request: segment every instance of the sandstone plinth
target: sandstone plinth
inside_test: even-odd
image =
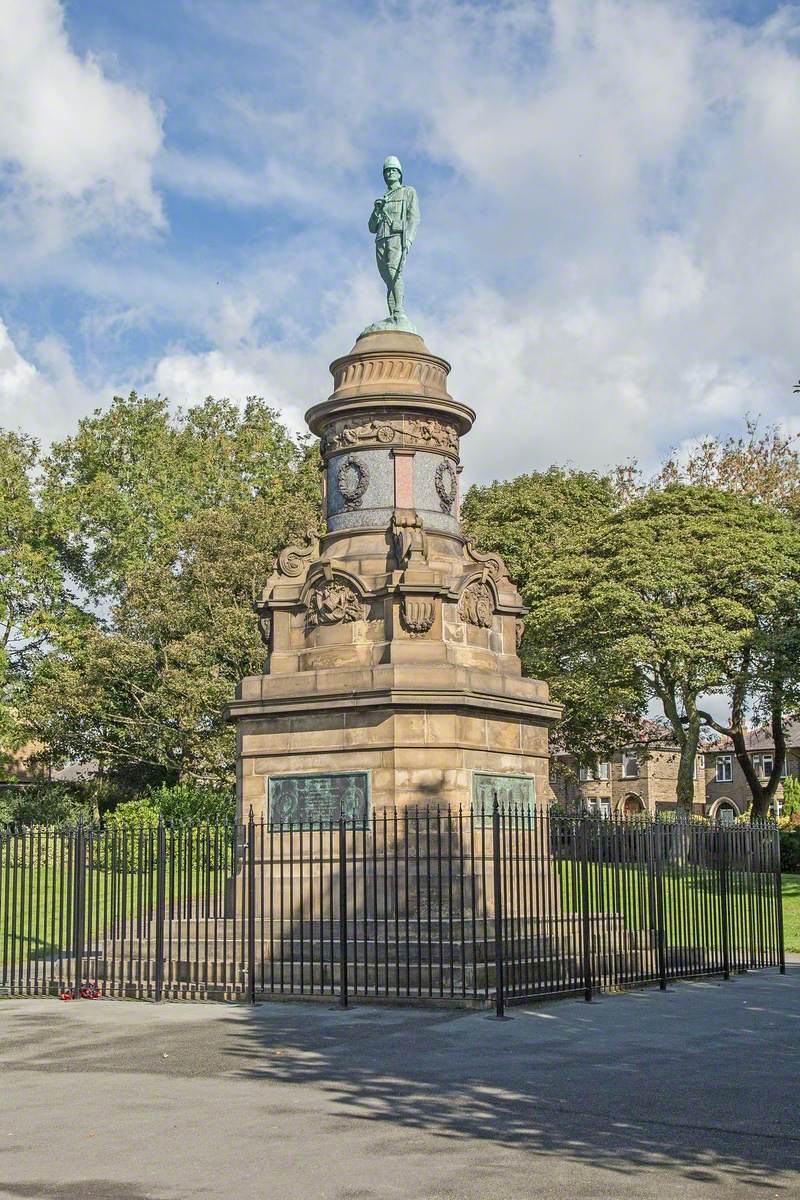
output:
[[[460,438],[470,430],[476,414],[447,393],[448,362],[432,354],[418,335],[393,332],[364,335],[349,354],[333,362],[334,393],[305,414],[310,428],[320,439],[327,532],[281,552],[257,606],[268,654],[263,675],[244,679],[228,711],[238,728],[240,810],[265,813],[270,778],[364,772],[373,805],[470,805],[491,776],[504,777],[507,792],[519,780],[522,795],[543,799],[547,793],[547,729],[560,713],[543,682],[522,677],[517,647],[524,607],[500,557],[477,553],[463,538],[459,518]]]

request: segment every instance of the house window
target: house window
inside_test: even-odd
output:
[[[623,752],[622,757],[622,778],[638,778],[639,774],[639,764],[637,756],[631,752]]]
[[[719,754],[716,759],[716,782],[730,782],[732,779],[732,759],[730,754]]]
[[[579,782],[588,782],[591,778],[590,769],[586,766],[579,766]]]
[[[610,778],[610,763],[607,761],[598,763],[598,779],[602,781],[608,781]]]

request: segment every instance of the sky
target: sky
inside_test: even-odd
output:
[[[705,434],[739,434],[747,415],[800,431],[794,384],[800,374],[800,5],[669,0],[384,0],[0,0],[0,426],[23,429],[46,441],[69,434],[80,417],[133,389],[187,406],[210,394],[235,400],[261,394],[299,431],[304,410],[330,393],[329,361],[350,350],[360,329],[386,312],[367,223],[385,154],[397,154],[420,197],[422,221],[406,270],[406,305],[431,350],[452,362],[451,392],[477,410],[478,424],[462,448],[468,482],[484,482],[559,463],[598,470],[635,457],[646,468]]]

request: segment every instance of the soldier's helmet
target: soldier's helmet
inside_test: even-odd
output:
[[[384,176],[388,168],[396,168],[400,173],[401,182],[402,182],[403,172],[401,164],[398,158],[390,155],[384,160],[383,169]]]

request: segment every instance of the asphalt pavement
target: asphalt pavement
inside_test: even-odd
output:
[[[498,1021],[484,1013],[355,1006],[344,1012],[320,1003],[269,1003],[255,1007],[208,1004],[16,999],[0,1001],[0,1198],[178,1200],[240,1196],[288,1200],[515,1200],[519,1198],[732,1198],[800,1195],[800,1126],[796,1115],[800,1068],[800,965],[792,964],[784,978],[772,971],[739,976],[727,983],[711,980],[582,1001],[565,1000],[510,1010],[510,1019]]]

